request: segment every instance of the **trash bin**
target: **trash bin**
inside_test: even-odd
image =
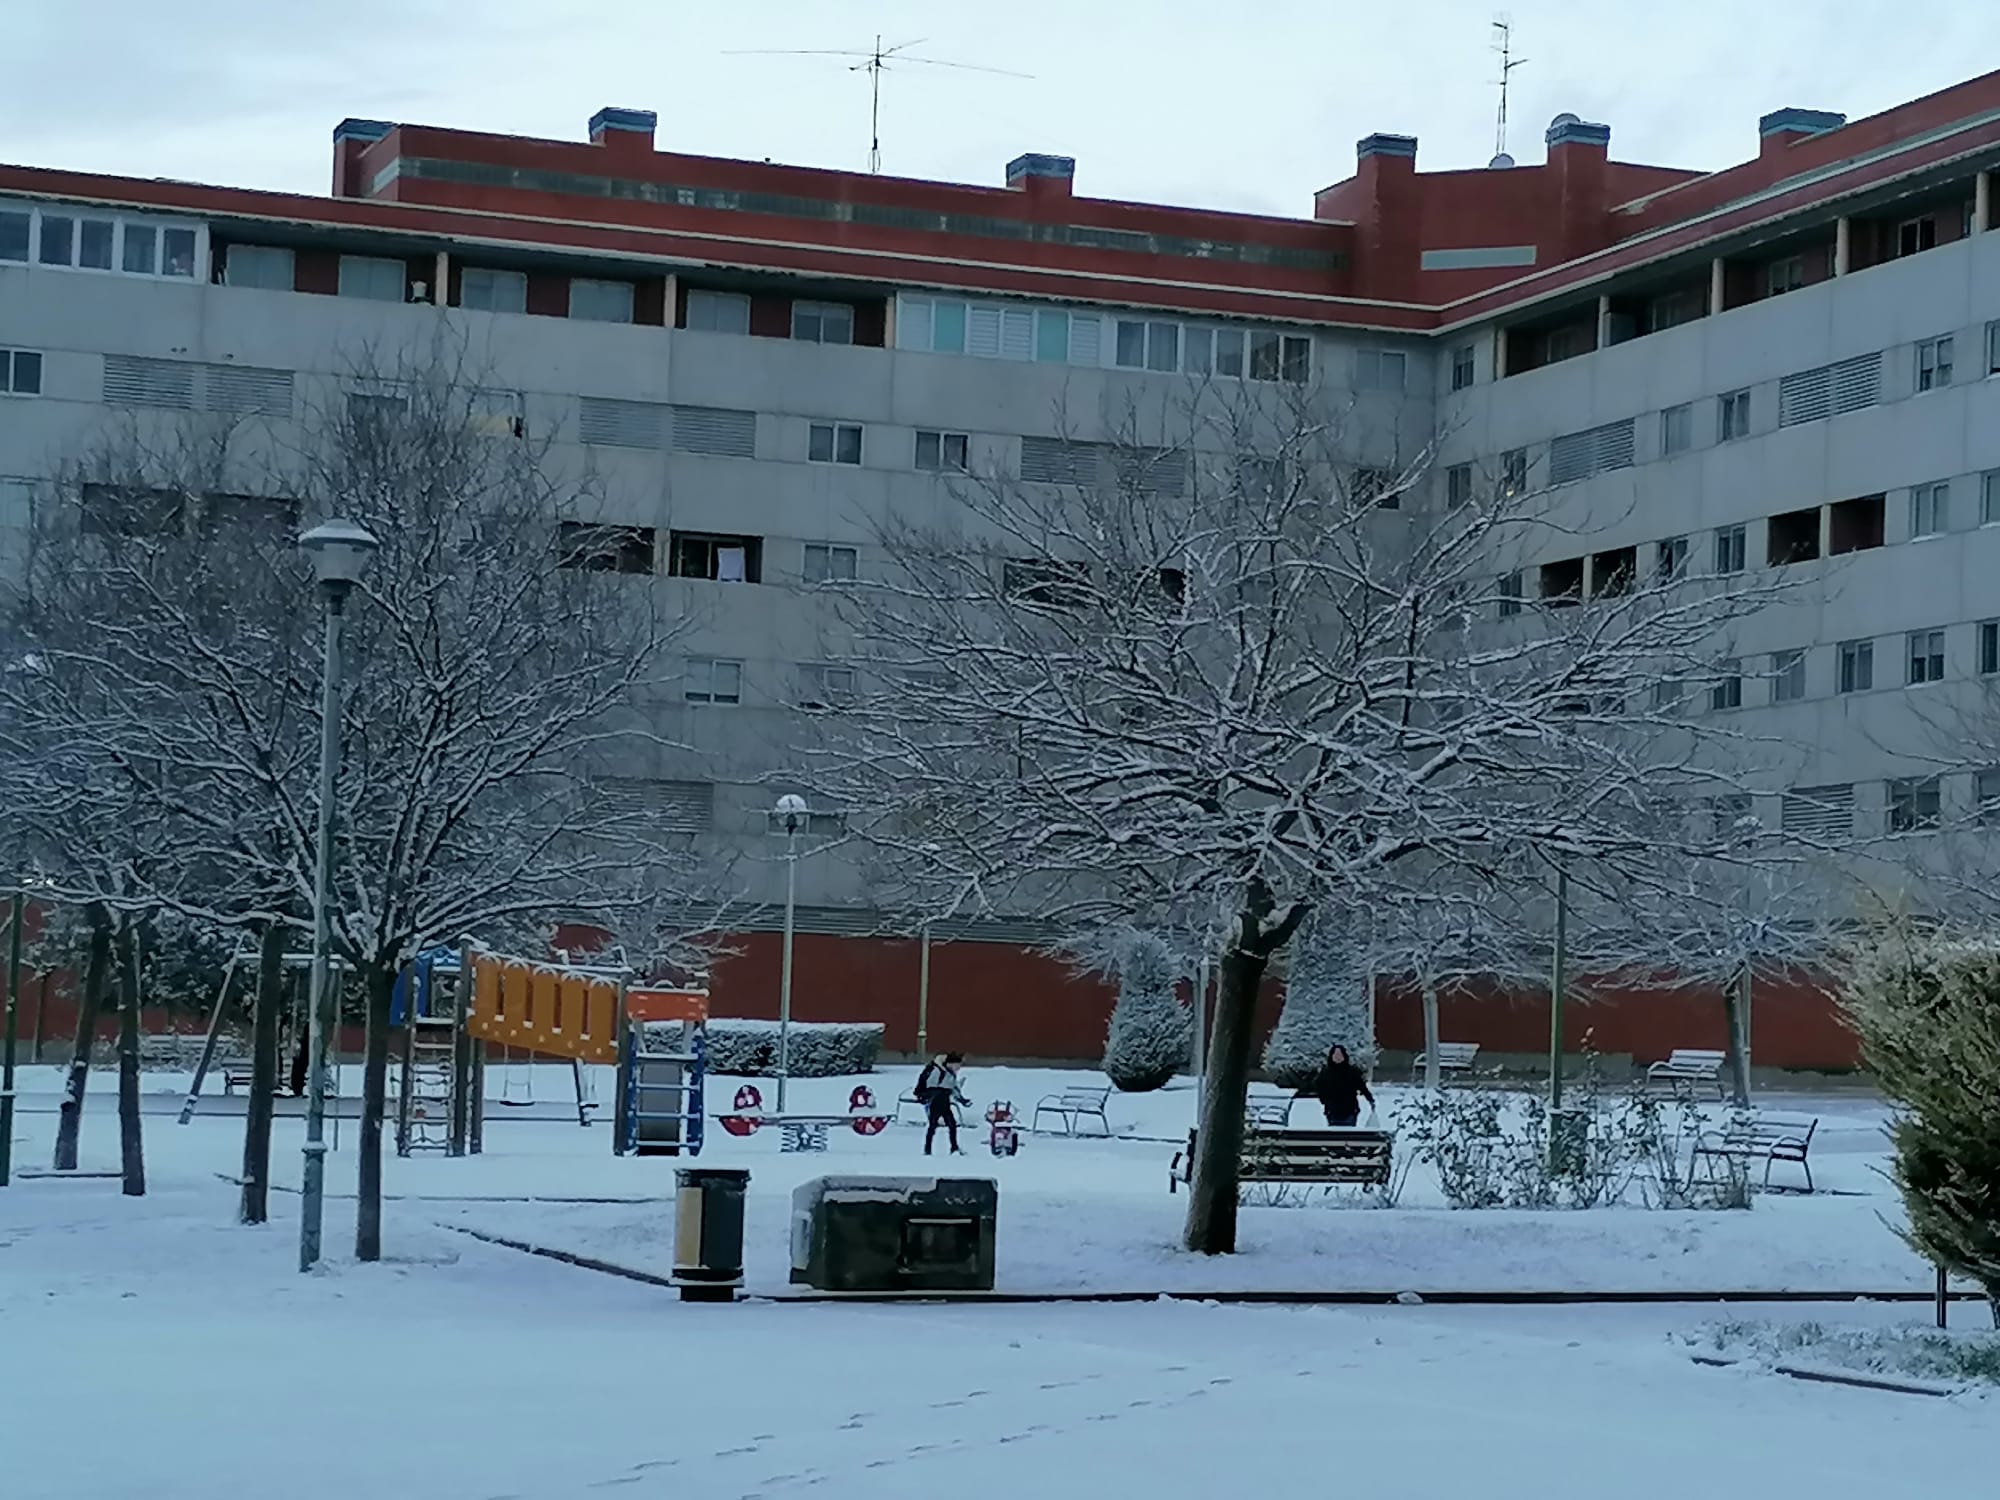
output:
[[[994,1287],[998,1186],[992,1179],[852,1176],[827,1176],[802,1184],[793,1195],[791,1282],[829,1291],[990,1290]]]
[[[673,1279],[685,1301],[731,1301],[743,1281],[744,1200],[750,1173],[742,1169],[686,1168],[678,1169]]]

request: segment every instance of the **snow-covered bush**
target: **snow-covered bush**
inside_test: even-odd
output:
[[[789,1026],[787,1060],[790,1077],[826,1077],[873,1072],[882,1046],[884,1025],[877,1022],[793,1022]],[[775,1076],[779,1054],[779,1027],[775,1021],[735,1019],[709,1020],[706,1030],[709,1072],[741,1076]]]
[[[1142,1092],[1160,1089],[1188,1064],[1192,1045],[1192,1017],[1174,993],[1175,974],[1171,952],[1163,941],[1151,933],[1134,932],[1122,935],[1115,946],[1119,993],[1110,1019],[1103,1067],[1111,1083],[1123,1092]]]
[[[1356,1066],[1370,1069],[1376,1057],[1368,974],[1336,927],[1311,920],[1295,939],[1280,1018],[1265,1047],[1263,1063],[1267,1075],[1282,1088],[1307,1089],[1318,1076],[1333,1045],[1344,1045]]]
[[[1910,1222],[1905,1237],[1920,1254],[1980,1284],[1988,1298],[1996,1328],[2000,1326],[2000,1127],[2000,948],[2000,943],[1954,943],[1899,930],[1891,933],[1856,963],[1843,999],[1863,1042],[1864,1054],[1884,1093],[1903,1107],[1890,1131],[1895,1151],[1893,1173]]]

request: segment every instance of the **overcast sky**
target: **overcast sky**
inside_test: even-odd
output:
[[[737,49],[855,49],[925,37],[915,54],[1029,74],[1025,79],[914,65],[883,78],[882,135],[886,173],[999,185],[1005,161],[1025,150],[1075,155],[1079,194],[1307,216],[1314,189],[1352,174],[1354,140],[1377,129],[1420,136],[1420,168],[1481,166],[1492,152],[1498,58],[1490,49],[1493,6],[1478,0],[920,0],[598,0],[587,7],[558,0],[107,0],[64,6],[0,0],[9,84],[0,93],[0,161],[321,193],[328,187],[331,127],[347,115],[575,140],[601,104],[656,109],[664,149],[835,167],[866,166],[869,83],[834,57],[730,55]],[[1699,168],[1717,168],[1755,154],[1757,116],[1787,104],[1864,115],[2000,66],[2000,0],[1800,0],[1779,6],[1732,0],[1513,0],[1518,53],[1510,147],[1523,163],[1541,160],[1543,127],[1561,110],[1611,125],[1614,158]]]

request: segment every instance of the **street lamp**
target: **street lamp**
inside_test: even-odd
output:
[[[299,545],[312,562],[324,611],[324,659],[321,708],[321,749],[314,899],[314,939],[310,985],[308,1059],[309,1063],[306,1137],[303,1152],[300,1270],[308,1271],[320,1260],[326,1148],[324,1139],[330,1042],[337,1030],[337,1007],[329,978],[331,889],[333,866],[333,814],[340,749],[342,652],[341,627],[347,598],[379,545],[375,537],[356,523],[333,519],[312,528],[299,537]]]
[[[797,855],[797,836],[809,818],[809,806],[804,798],[796,794],[787,794],[779,798],[775,810],[784,827],[787,838],[787,881],[783,939],[779,1020],[779,1052],[777,1066],[777,1112],[785,1112],[789,1064],[788,1041],[791,1007]]]

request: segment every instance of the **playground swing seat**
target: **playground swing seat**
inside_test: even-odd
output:
[[[528,1107],[534,1104],[532,1061],[516,1061],[513,1047],[501,1044],[499,1048],[501,1055],[497,1065],[501,1070],[501,1089],[494,1102],[507,1107]]]

